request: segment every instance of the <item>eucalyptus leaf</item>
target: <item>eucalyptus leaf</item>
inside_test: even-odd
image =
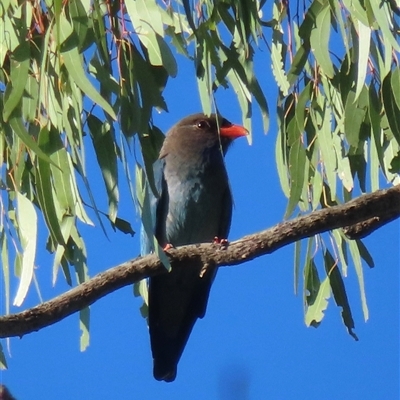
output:
[[[343,280],[340,273],[337,263],[333,258],[330,252],[326,250],[324,255],[325,269],[328,275],[330,285],[335,301],[338,306],[342,308],[341,314],[344,323],[347,328],[349,334],[357,341],[359,339],[353,331],[355,327],[346,291]]]

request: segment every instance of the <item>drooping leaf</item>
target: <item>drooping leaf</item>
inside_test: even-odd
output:
[[[35,209],[31,201],[17,191],[17,208],[18,230],[22,247],[22,262],[21,269],[22,267],[19,286],[13,304],[16,306],[21,306],[27,294],[33,277],[35,261],[37,241],[37,217]]]
[[[328,300],[330,297],[330,286],[329,279],[330,278],[326,277],[321,284],[319,288],[318,293],[313,303],[308,308],[305,316],[305,320],[306,326],[311,326],[318,327],[324,316],[324,312],[325,312],[328,306]]]
[[[350,145],[356,148],[358,147],[360,139],[360,133],[361,125],[364,120],[367,109],[367,100],[368,100],[366,87],[364,86],[362,90],[363,92],[357,101],[355,91],[350,91],[347,97],[345,105],[345,134],[346,138]]]
[[[10,80],[5,95],[5,100],[3,114],[4,121],[8,121],[12,113],[20,102],[23,94],[28,77],[30,58],[30,49],[29,42],[24,41],[14,50],[11,62]]]
[[[288,94],[290,86],[288,79],[285,72],[284,65],[285,52],[283,50],[283,35],[282,28],[278,29],[273,30],[271,51],[272,69],[275,79],[284,97]]]
[[[39,158],[37,162],[36,177],[36,185],[38,200],[52,238],[54,243],[65,244],[61,231],[60,224],[61,211],[59,208],[58,200],[56,199],[52,183],[52,175],[50,165],[49,163]],[[50,134],[47,128],[43,128],[40,132],[38,142],[41,149],[50,156],[51,152],[53,151],[50,140]]]
[[[399,119],[400,112],[400,108],[397,106],[391,83],[391,79],[392,73],[385,77],[382,87],[382,95],[384,107],[389,125],[391,129],[391,131],[397,142],[400,146],[400,117]]]
[[[117,215],[119,199],[118,178],[117,159],[114,140],[111,127],[107,121],[103,123],[98,118],[93,115],[90,115],[87,120],[88,125],[92,135],[92,139],[98,163],[100,166],[108,197],[108,217],[114,223]]]
[[[94,102],[100,106],[116,121],[116,116],[114,111],[108,102],[107,103],[104,99],[91,83],[88,78],[83,67],[82,57],[80,55],[77,47],[79,43],[70,23],[62,14],[60,17],[60,33],[61,37],[60,40],[63,60],[68,71],[75,83],[82,91],[86,95]]]
[[[372,257],[368,250],[364,244],[360,239],[355,240],[355,241],[357,245],[360,255],[364,260],[370,268],[373,268],[375,265]]]
[[[41,149],[38,145],[33,139],[26,129],[23,123],[22,118],[16,115],[12,115],[9,121],[10,126],[13,130],[27,147],[35,153],[39,158],[45,162],[49,163],[53,163],[47,154],[41,150]]]
[[[284,218],[288,218],[292,213],[295,207],[300,200],[302,191],[305,178],[304,173],[304,165],[306,161],[306,154],[300,137],[291,145],[289,153],[289,161],[290,183],[290,191],[289,202],[286,209]],[[292,119],[292,125],[296,125],[296,120]]]
[[[349,334],[356,340],[358,340],[357,336],[353,331],[355,327],[350,307],[345,288],[344,283],[339,270],[337,263],[333,258],[329,250],[326,250],[324,254],[325,269],[328,275],[330,285],[335,301],[338,306],[342,308],[341,314],[344,323],[347,328]]]
[[[299,275],[300,270],[300,266],[301,246],[301,242],[300,240],[295,242],[294,251],[294,292],[297,296],[298,291],[298,287],[300,274]]]
[[[360,256],[360,252],[356,242],[351,240],[348,242],[349,246],[350,254],[351,254],[355,268],[356,274],[358,279],[362,308],[365,322],[369,319],[369,314],[366,297],[365,289],[364,278],[361,260]]]
[[[89,307],[86,307],[79,311],[80,319],[79,326],[81,331],[80,344],[80,349],[81,351],[85,351],[89,345],[90,341],[90,311]]]
[[[7,361],[6,360],[1,343],[0,344],[0,370],[4,370],[8,369]]]
[[[329,78],[333,78],[334,74],[334,70],[329,52],[330,26],[330,20],[331,16],[329,6],[327,2],[324,2],[325,6],[319,11],[315,18],[315,27],[312,29],[310,37],[311,48],[315,55],[315,57],[323,73],[329,77]]]
[[[357,81],[356,86],[355,97],[354,101],[356,101],[360,95],[365,83],[366,76],[370,51],[371,28],[365,25],[360,21],[358,21],[358,30],[359,38],[363,39],[357,41],[358,58],[357,67]]]

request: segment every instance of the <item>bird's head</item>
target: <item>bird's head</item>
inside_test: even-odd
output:
[[[169,153],[174,148],[177,150],[183,151],[187,154],[196,151],[202,151],[208,148],[221,147],[224,154],[233,140],[239,137],[248,135],[247,129],[239,125],[233,124],[221,116],[214,114],[207,116],[201,113],[197,113],[184,118],[171,128],[167,135],[166,142],[160,156],[162,157]]]

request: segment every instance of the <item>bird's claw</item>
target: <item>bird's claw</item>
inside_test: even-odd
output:
[[[215,236],[213,240],[213,244],[217,244],[220,245],[221,248],[225,248],[228,247],[229,243],[227,239],[224,238],[222,239],[216,236]]]
[[[163,247],[163,251],[166,252],[171,249],[175,247],[170,243],[168,243]]]

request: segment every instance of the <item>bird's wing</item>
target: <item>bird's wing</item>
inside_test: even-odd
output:
[[[153,192],[148,182],[146,181],[143,204],[141,211],[141,216],[142,222],[140,232],[140,253],[143,257],[148,254],[156,252],[160,257],[161,260],[166,266],[169,261],[158,245],[155,237],[156,225],[156,211],[162,195],[163,182],[164,180],[163,176],[164,160],[157,160],[153,166],[154,185],[157,190],[157,197]],[[148,316],[148,279],[144,279],[134,284],[134,291],[136,296],[140,296],[143,298],[144,302],[141,308],[141,313],[146,319]]]
[[[205,314],[211,286],[216,274],[216,268],[210,268],[200,277],[197,269],[192,266],[185,268],[173,269],[166,275],[156,276],[150,279],[150,298],[149,321],[150,332],[154,362],[154,375],[156,379],[170,381],[175,380],[177,364],[185,347],[193,327],[198,318],[203,318]],[[229,186],[222,199],[222,205],[214,205],[221,208],[220,222],[217,234],[222,239],[226,238],[230,227],[232,206],[232,198]],[[168,190],[164,188],[157,208],[157,224],[165,223],[168,206]],[[159,226],[157,230],[160,243],[164,244],[159,236],[166,226]]]
[[[143,256],[151,253],[155,251],[154,240],[154,235],[156,235],[157,213],[158,206],[163,195],[163,187],[165,186],[165,182],[163,174],[164,160],[158,160],[153,164],[154,181],[155,187],[157,190],[157,197],[153,192],[149,184],[146,183],[145,193],[148,210],[142,210],[141,238],[140,242],[141,246],[141,255]]]

